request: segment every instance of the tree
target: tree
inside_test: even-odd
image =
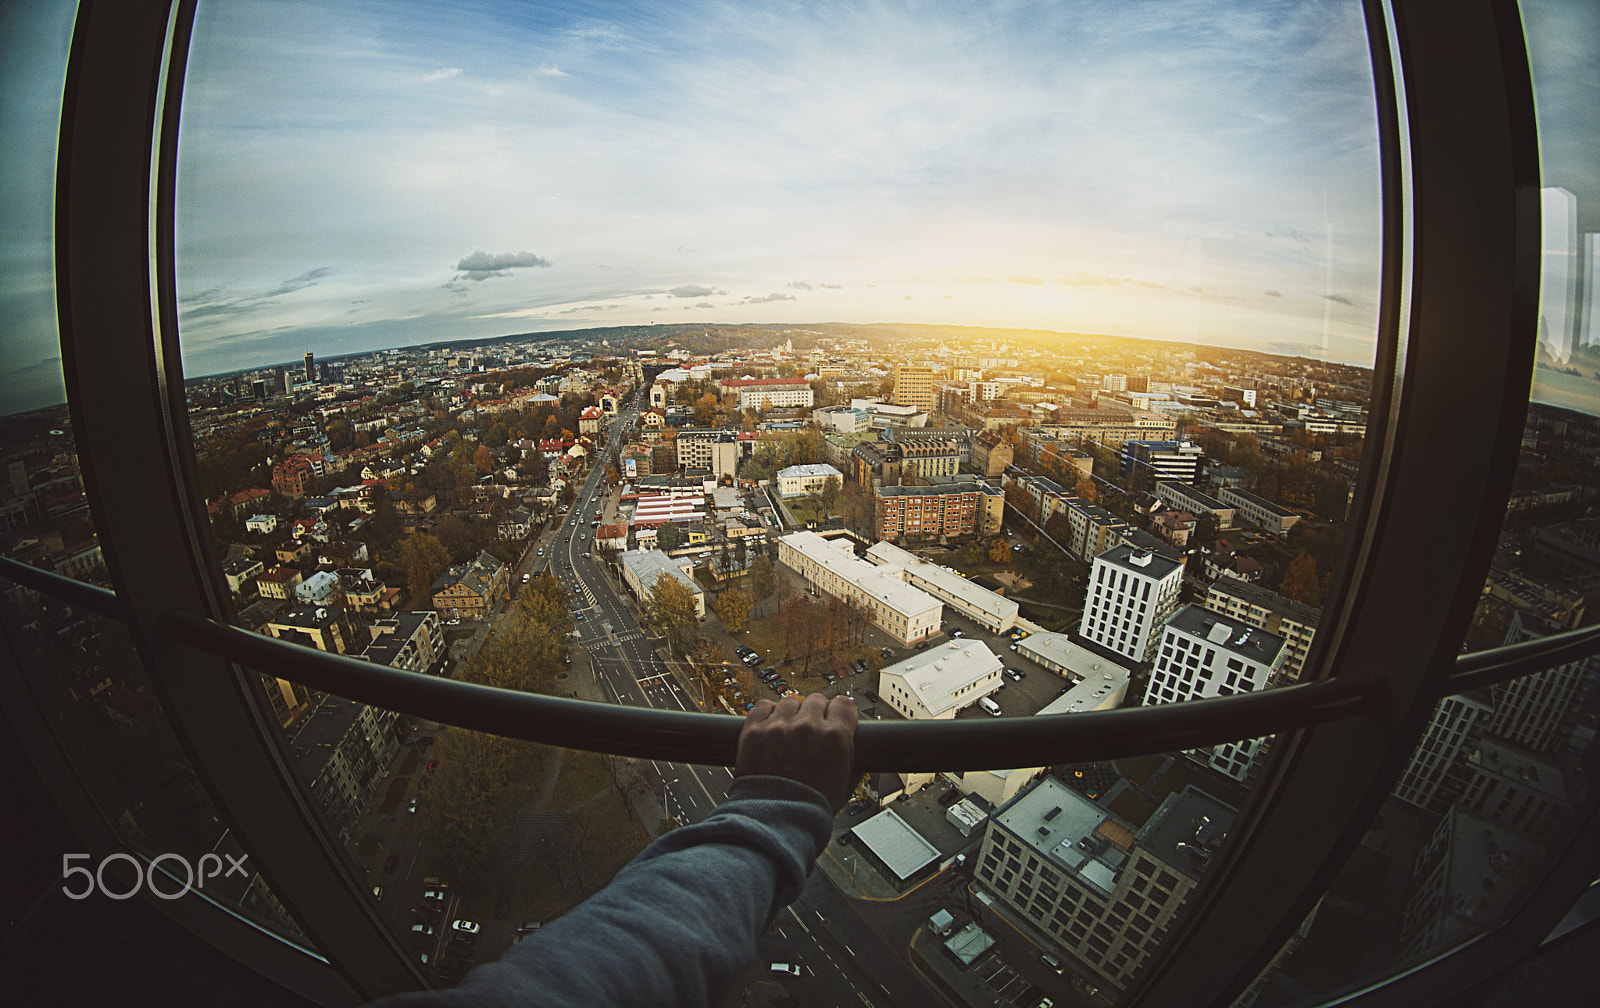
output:
[[[1320,605],[1321,593],[1314,557],[1302,549],[1288,565],[1279,588],[1279,593],[1289,599],[1311,605]]]
[[[540,762],[540,746],[494,735],[456,729],[443,732],[437,744],[438,767],[424,777],[418,791],[417,833],[423,839],[431,869],[462,886],[474,887],[487,882],[496,845],[509,836],[513,822],[502,801],[507,788],[528,777]]]
[[[480,649],[464,666],[459,676],[464,681],[527,692],[551,693],[558,674],[564,669],[567,646],[574,624],[565,593],[554,575],[547,570],[521,589],[512,608]]]
[[[1076,495],[1091,503],[1096,503],[1098,499],[1098,489],[1092,478],[1084,477],[1077,482],[1076,489]]]
[[[670,573],[661,573],[652,585],[645,603],[646,620],[654,633],[667,639],[669,646],[684,652],[695,638],[697,619],[694,591]]]
[[[716,612],[725,629],[732,633],[743,629],[748,622],[751,614],[751,599],[749,593],[739,588],[728,588],[719,594],[716,603]]]
[[[424,533],[413,533],[401,541],[399,549],[399,564],[406,571],[407,581],[414,600],[413,604],[420,604],[421,599],[430,597],[430,589],[435,580],[448,569],[450,562],[449,553],[440,541],[432,535]]]
[[[824,481],[818,496],[825,510],[831,511],[841,491],[841,481],[839,477],[830,475]]]
[[[763,606],[775,594],[777,587],[777,579],[774,562],[771,558],[762,555],[756,557],[751,564],[749,586],[759,606]]]
[[[988,554],[989,559],[996,564],[1010,564],[1012,551],[1003,538],[996,538],[991,544]]]
[[[699,399],[694,406],[693,413],[694,420],[697,426],[709,426],[718,412],[719,402],[715,394],[708,392]]]
[[[487,446],[479,445],[473,454],[472,459],[472,464],[478,475],[487,475],[494,469],[496,460],[494,455]]]
[[[657,545],[662,550],[672,550],[680,548],[686,543],[687,537],[683,530],[670,523],[657,528]]]

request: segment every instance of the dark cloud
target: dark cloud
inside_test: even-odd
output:
[[[793,295],[774,292],[767,295],[759,297],[747,296],[741,299],[737,304],[755,304],[782,301],[793,301],[798,299]]]
[[[683,284],[672,289],[668,292],[671,297],[683,298],[704,297],[716,294],[724,293],[707,286],[692,284]]]
[[[477,250],[462,258],[455,267],[458,272],[453,280],[469,279],[475,281],[481,281],[489,278],[508,275],[511,269],[529,267],[549,267],[553,264],[548,260],[533,253],[525,251],[502,253],[492,255],[482,250]]]
[[[215,287],[183,299],[182,315],[188,321],[220,316],[239,315],[277,303],[277,298],[314,286],[319,280],[332,272],[331,267],[321,266],[307,271],[297,276],[281,282],[266,290],[233,295],[224,287]]]
[[[1340,293],[1332,293],[1323,295],[1324,298],[1335,303],[1351,307],[1355,307],[1355,302],[1347,295]]]

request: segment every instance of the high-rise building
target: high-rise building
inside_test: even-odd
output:
[[[1144,699],[1145,706],[1260,691],[1281,662],[1286,647],[1283,638],[1239,620],[1196,605],[1187,605],[1177,611],[1163,628]],[[1220,744],[1192,755],[1236,780],[1244,781],[1261,744],[1258,738]]]
[[[1541,190],[1542,247],[1538,344],[1550,358],[1563,363],[1570,359],[1574,340],[1575,291],[1577,276],[1577,218],[1576,197],[1569,191],[1560,187],[1546,187]]]
[[[1197,481],[1204,450],[1199,445],[1185,441],[1128,440],[1123,443],[1123,476],[1139,473],[1151,481],[1143,485],[1153,486],[1155,480],[1169,480],[1191,485]]]
[[[1559,732],[1582,682],[1590,675],[1595,659],[1590,658],[1568,663],[1545,671],[1495,684],[1490,688],[1493,708],[1484,721],[1486,731],[1537,753],[1547,752],[1559,738]],[[1506,644],[1511,645],[1560,633],[1565,627],[1520,611],[1513,611],[1507,630]]]
[[[1476,689],[1467,693],[1444,697],[1438,702],[1422,737],[1393,791],[1394,797],[1425,810],[1442,812],[1454,802],[1465,783],[1459,762],[1462,753],[1474,745],[1483,731],[1482,722],[1492,710],[1488,689]]]
[[[1088,641],[1137,662],[1145,661],[1159,636],[1159,629],[1177,608],[1183,565],[1164,556],[1128,545],[1118,545],[1095,557],[1079,634]]]
[[[934,367],[908,364],[896,364],[892,400],[895,405],[910,406],[920,410],[932,411],[934,403],[934,382],[942,376]]]
[[[1263,587],[1229,576],[1221,576],[1211,586],[1203,603],[1208,609],[1242,620],[1251,625],[1283,637],[1287,648],[1282,665],[1283,674],[1287,679],[1298,680],[1315,634],[1320,613],[1318,608],[1285,598]]]
[[[1591,232],[1583,236],[1583,261],[1581,274],[1583,281],[1579,295],[1578,317],[1579,321],[1579,344],[1587,348],[1600,344],[1600,233]]]
[[[304,369],[304,381],[313,383],[316,379],[314,356],[312,352],[308,351],[304,355],[303,361]]]

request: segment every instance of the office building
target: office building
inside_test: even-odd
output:
[[[866,559],[877,565],[898,567],[908,583],[938,598],[946,605],[994,633],[1003,633],[1015,627],[1019,610],[1017,602],[977,584],[958,573],[917,556],[885,540],[875,544],[866,551]]]
[[[1103,984],[1120,991],[1130,981],[1163,936],[1230,830],[1236,811],[1193,785],[1169,795],[1141,827],[1113,814],[1049,775],[991,815],[974,872],[976,881],[1053,941]]]
[[[1235,487],[1223,487],[1217,495],[1220,502],[1235,509],[1235,523],[1252,524],[1276,535],[1284,535],[1301,519],[1300,515],[1279,506],[1251,492]]]
[[[1123,459],[1122,473],[1124,477],[1135,475],[1143,477],[1139,486],[1153,486],[1155,481],[1170,481],[1193,486],[1197,481],[1204,452],[1200,446],[1189,442],[1167,441],[1128,440],[1122,445]]]
[[[736,473],[739,461],[738,431],[731,428],[680,428],[673,441],[678,467],[686,469],[708,469],[716,476],[731,476]],[[648,466],[643,473],[638,472],[638,452],[630,456],[635,458],[635,475],[649,475]]]
[[[1573,348],[1578,271],[1577,254],[1577,204],[1575,195],[1562,187],[1546,187],[1540,190],[1542,232],[1538,320],[1538,343],[1541,353],[1551,360],[1565,364],[1570,359]]]
[[[1137,663],[1145,661],[1159,639],[1160,628],[1177,608],[1183,568],[1182,564],[1150,551],[1138,549],[1130,545],[1118,545],[1095,557],[1079,631],[1084,639]]]
[[[303,380],[308,383],[315,382],[316,378],[316,373],[313,353],[308,351],[304,354],[303,361]]]
[[[903,646],[937,635],[942,621],[943,604],[930,594],[906,583],[903,571],[893,564],[879,565],[858,558],[848,540],[830,540],[810,531],[790,533],[778,540],[778,560],[802,577],[808,584],[827,595],[865,607],[873,624],[892,636]]]
[[[1144,699],[1145,706],[1254,692],[1267,688],[1269,678],[1278,667],[1284,650],[1283,638],[1241,621],[1192,604],[1179,609],[1164,626]],[[1190,755],[1241,782],[1245,780],[1261,744],[1258,738],[1219,744],[1207,750],[1192,751]]]
[[[907,364],[896,364],[894,371],[894,387],[891,399],[894,405],[913,408],[919,411],[928,412],[934,408],[934,382],[943,377],[940,369],[927,366]]]
[[[723,397],[736,396],[739,410],[764,410],[770,408],[797,407],[811,407],[814,400],[813,388],[802,378],[771,378],[767,379],[724,379],[720,384]]]
[[[884,668],[880,673],[878,691],[884,702],[908,720],[941,720],[954,718],[956,714],[1003,686],[1001,660],[981,641],[952,640],[916,653],[902,661]]]
[[[879,539],[892,540],[907,536],[949,537],[969,535],[978,530],[983,496],[975,482],[959,482],[933,486],[878,486],[873,489]]]

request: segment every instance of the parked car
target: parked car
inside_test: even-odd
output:
[[[949,631],[949,636],[956,638],[964,637],[964,632],[958,628],[954,628]]]
[[[463,943],[471,943],[476,941],[480,930],[480,925],[476,922],[459,919],[451,924],[451,941]]]
[[[798,976],[802,973],[799,964],[785,963],[772,963],[770,968],[772,973],[780,973]]]
[[[434,928],[432,924],[425,922],[415,922],[410,927],[410,932],[415,937],[422,938],[431,937],[434,933]]]
[[[1005,674],[1014,681],[1019,682],[1024,678],[1025,674],[1022,670],[1015,668],[1009,667],[1005,669]]]

